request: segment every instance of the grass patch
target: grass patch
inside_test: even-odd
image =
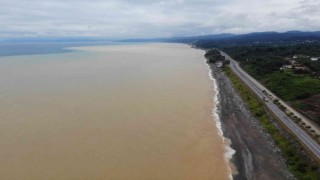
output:
[[[316,79],[311,77],[307,75],[300,75],[294,74],[291,72],[284,72],[276,71],[261,79],[260,79],[262,83],[266,85],[266,87],[276,94],[281,98],[288,101],[292,101],[294,100],[307,98],[313,95],[320,94],[320,79]]]
[[[230,67],[224,67],[223,70],[228,77],[229,77],[235,88],[240,94],[241,98],[245,101],[249,109],[260,122],[262,125],[271,136],[281,151],[282,156],[286,158],[286,164],[291,173],[297,178],[303,180],[315,180],[319,179],[320,175],[319,171],[320,169],[319,164],[310,162],[303,157],[296,149],[292,144],[289,139],[283,136],[280,132],[268,119],[266,115],[266,111],[263,107],[265,106],[263,102],[243,83],[241,79],[231,71]]]

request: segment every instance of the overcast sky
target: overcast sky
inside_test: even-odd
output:
[[[211,34],[226,33],[243,33],[261,31],[279,31],[296,30],[313,31],[320,30],[320,0],[0,0],[0,38],[13,37],[63,37],[98,36],[116,38],[136,38],[159,37],[185,36]]]

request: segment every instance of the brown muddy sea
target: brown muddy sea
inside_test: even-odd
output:
[[[211,111],[215,103],[212,98],[216,93],[203,57],[204,52],[181,44],[154,43],[148,44],[77,47],[72,52],[52,54],[0,57],[0,179],[7,180],[44,180],[55,179],[64,180],[77,179],[150,180],[160,179],[171,180],[199,180],[226,179],[230,176],[224,154],[226,149]]]

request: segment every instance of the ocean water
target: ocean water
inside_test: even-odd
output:
[[[0,42],[0,56],[7,56],[28,55],[47,54],[58,53],[62,53],[71,52],[71,50],[68,50],[67,47],[82,46],[114,45],[128,44],[129,43],[115,42],[110,41],[100,42],[96,41],[90,42],[84,42],[78,41],[80,42]]]
[[[139,180],[160,179],[174,180],[199,179],[228,179],[230,174],[225,155],[225,146],[217,125],[218,116],[213,116],[212,111],[217,102],[215,98],[217,91],[212,87],[213,82],[208,75],[209,71],[203,60],[203,51],[191,48],[187,45],[158,43],[160,44],[119,45],[80,47],[65,49],[69,52],[38,55],[8,56],[0,57],[0,179],[101,179],[135,179]]]

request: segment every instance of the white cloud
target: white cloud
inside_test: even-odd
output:
[[[245,0],[136,0],[27,0],[0,0],[0,37],[46,36],[55,36],[59,37],[70,36],[98,36],[118,38],[184,36],[221,33],[225,32],[236,33],[243,33],[255,31],[317,30],[320,30],[320,2],[316,0]]]

